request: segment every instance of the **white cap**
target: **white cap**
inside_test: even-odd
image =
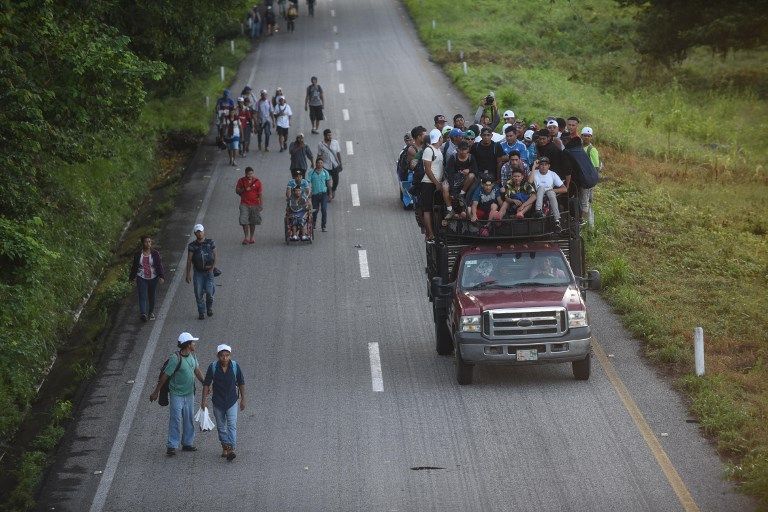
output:
[[[441,131],[435,128],[430,131],[430,143],[433,144],[437,143],[440,139],[441,135]]]
[[[237,102],[244,102],[244,98],[241,96],[237,98]]]
[[[232,351],[230,346],[226,344],[219,344],[217,347],[217,354],[225,350],[231,353]]]
[[[549,120],[546,125],[547,127],[552,126],[559,127],[559,126],[556,120]]]
[[[501,133],[502,134],[506,134],[506,131],[507,127],[511,126],[511,123],[506,123],[502,126]]]
[[[198,341],[199,339],[200,338],[193,337],[190,333],[186,332],[183,332],[179,335],[178,340],[178,344],[182,344],[186,343],[190,341]]]
[[[593,132],[591,127],[585,127],[581,130],[581,134],[584,135],[593,135]]]
[[[510,118],[508,117],[514,118],[515,116],[514,112],[510,110],[508,110],[504,112],[503,117],[506,118]]]
[[[193,229],[193,233],[195,233],[199,231],[203,231],[204,233],[204,226],[201,224],[196,224]]]
[[[524,134],[524,139],[530,141],[533,139],[534,131],[529,129]]]

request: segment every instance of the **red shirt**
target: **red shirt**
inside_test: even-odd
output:
[[[252,117],[252,112],[248,109],[241,109],[238,113],[238,117],[241,127],[241,134],[245,133],[248,128],[249,123]]]
[[[241,204],[244,204],[248,206],[257,206],[261,205],[262,185],[258,178],[254,178],[249,181],[247,177],[242,177],[237,181],[236,190],[242,191],[240,195],[241,197]],[[250,186],[250,190],[246,190],[249,188]]]

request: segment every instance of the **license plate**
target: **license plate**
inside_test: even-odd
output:
[[[536,361],[538,358],[538,353],[537,349],[517,349],[516,352],[516,361]]]

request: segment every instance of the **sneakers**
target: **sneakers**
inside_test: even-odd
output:
[[[213,312],[212,308],[207,308],[207,316],[209,317],[213,316]]]
[[[535,210],[534,215],[534,217],[539,218],[543,218],[544,216],[542,210]]]
[[[302,241],[306,241],[310,240],[309,236],[305,235],[304,234],[301,238]]]
[[[322,227],[321,230],[322,232],[326,232],[327,231],[326,227]]]
[[[263,151],[265,152],[269,152],[270,151],[268,147],[265,147]]]
[[[182,451],[189,452],[193,452],[198,450],[198,448],[194,446],[190,445],[183,445],[182,447]]]
[[[175,456],[176,454],[176,449],[174,448],[167,448],[166,453],[167,456]]]
[[[231,448],[226,456],[226,460],[229,462],[233,461],[236,457],[236,455],[235,453]]]
[[[556,220],[555,221],[555,227],[558,231],[562,229],[561,226],[560,220],[558,219]]]
[[[140,317],[141,321],[143,322],[147,322],[147,315],[145,314],[141,314]]]
[[[454,216],[455,215],[453,210],[451,209],[447,211],[447,213],[444,218],[445,221],[452,219]]]
[[[149,317],[148,315],[149,320],[153,321],[154,319],[155,321],[155,314],[153,313],[149,313]]]
[[[296,235],[293,235],[288,238],[292,241],[298,241],[299,239],[300,238]]]
[[[279,151],[279,152],[283,152],[285,150],[282,146]]]
[[[199,313],[198,319],[200,320],[204,320],[205,318],[205,314],[203,313]]]

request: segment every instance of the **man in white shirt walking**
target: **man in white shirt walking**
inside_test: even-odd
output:
[[[292,116],[292,112],[291,107],[287,103],[284,96],[279,96],[278,99],[277,104],[274,108],[274,114],[279,145],[280,145],[280,152],[284,152],[287,148],[288,130],[290,126],[290,120]]]
[[[323,132],[323,140],[319,143],[318,148],[317,155],[323,159],[323,168],[328,171],[332,179],[332,186],[328,193],[328,202],[332,201],[339,183],[339,174],[342,169],[342,164],[340,150],[340,146],[337,140],[333,139],[331,130],[326,128]]]

